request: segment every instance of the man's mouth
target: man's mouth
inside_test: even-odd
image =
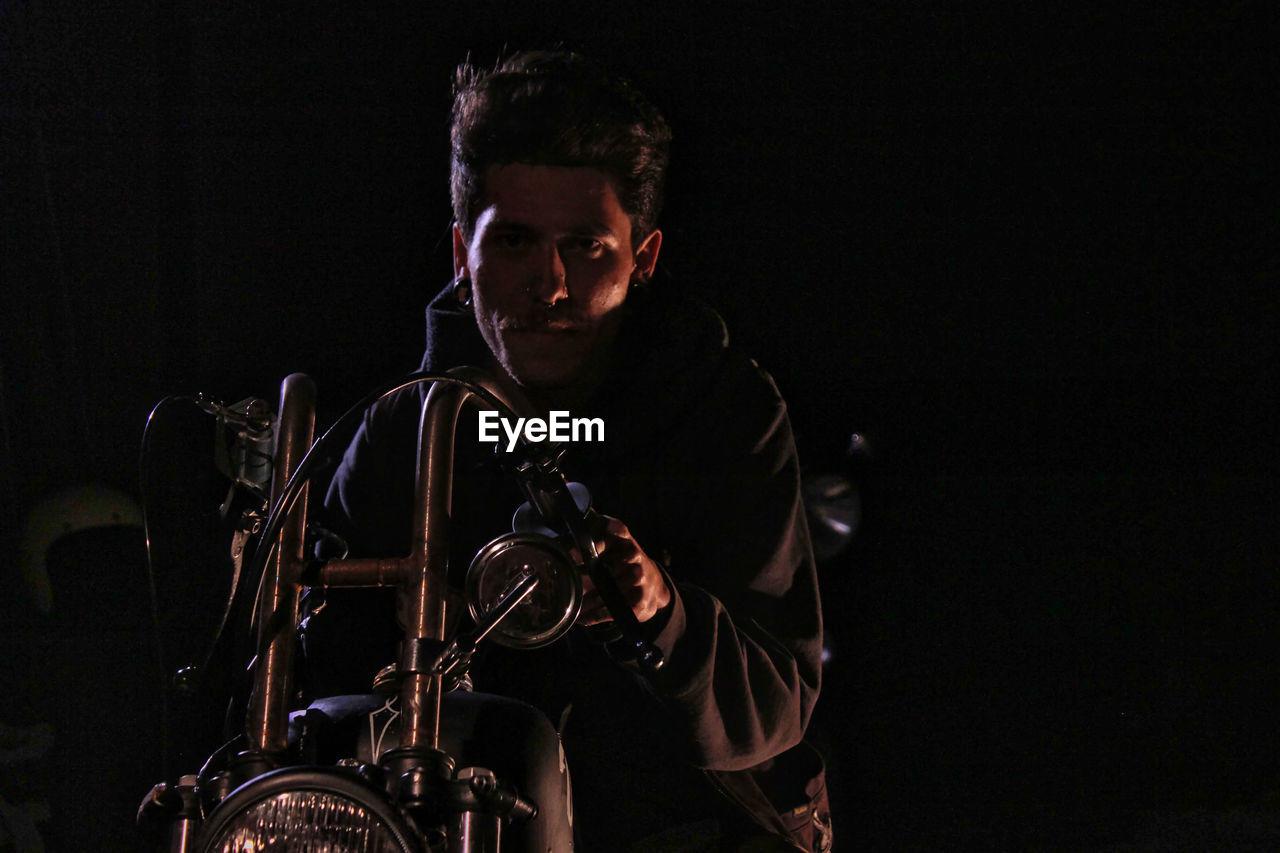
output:
[[[509,321],[503,322],[500,328],[505,332],[545,334],[563,334],[567,335],[584,333],[587,329],[586,325],[563,320],[527,320],[523,321]]]

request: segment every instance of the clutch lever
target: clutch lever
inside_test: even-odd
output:
[[[584,566],[612,619],[620,637],[609,644],[621,660],[636,660],[646,671],[655,672],[664,664],[663,655],[656,645],[644,638],[639,622],[612,575],[604,566],[592,530],[598,527],[599,514],[591,508],[587,499],[577,500],[561,468],[561,461],[566,449],[564,445],[555,443],[525,443],[515,452],[517,459],[507,464],[512,468],[519,486],[531,505],[549,527],[563,527],[584,559]]]

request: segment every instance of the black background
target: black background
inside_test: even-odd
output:
[[[1276,101],[1256,8],[1226,3],[1207,13],[885,4],[826,11],[744,5],[712,14],[677,5],[591,6],[255,3],[19,4],[5,5],[2,80],[4,549],[17,553],[23,516],[37,501],[66,486],[97,481],[137,495],[137,449],[147,411],[165,394],[203,390],[229,401],[254,394],[274,400],[281,377],[302,370],[319,381],[324,422],[372,386],[417,365],[426,299],[449,277],[446,131],[451,69],[468,54],[488,64],[505,48],[568,46],[602,59],[634,79],[664,111],[676,133],[661,260],[673,279],[721,309],[736,341],[772,372],[791,405],[803,460],[814,470],[833,467],[852,430],[871,441],[868,524],[853,553],[825,569],[825,610],[834,652],[814,734],[830,751],[840,847],[1094,847],[1148,836],[1172,815],[1246,805],[1275,788],[1276,495],[1271,338],[1277,300],[1256,225],[1274,219],[1275,201],[1255,163],[1261,123]],[[16,644],[40,625],[10,564],[5,611]],[[28,687],[54,676],[19,666]]]

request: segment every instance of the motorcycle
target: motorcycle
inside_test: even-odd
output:
[[[652,670],[662,666],[661,653],[646,640],[611,575],[601,567],[588,491],[562,474],[563,445],[526,442],[500,455],[527,502],[514,513],[513,529],[479,549],[467,572],[465,602],[452,598],[446,585],[454,450],[459,412],[469,403],[515,418],[514,408],[485,374],[471,367],[440,375],[415,374],[372,392],[315,441],[316,391],[312,379],[296,373],[283,380],[277,416],[259,399],[225,406],[202,396],[192,399],[231,436],[219,458],[232,486],[220,513],[232,523],[235,571],[217,635],[235,632],[237,608],[251,612],[239,625],[248,628],[249,687],[234,737],[211,754],[200,769],[154,785],[139,807],[139,823],[160,829],[170,853],[240,853],[244,851],[391,851],[402,853],[572,850],[572,801],[567,768],[556,731],[538,710],[514,700],[469,691],[468,667],[480,642],[532,650],[556,641],[576,623],[583,606],[582,572],[590,578],[611,618],[605,639],[616,656]],[[333,535],[307,526],[309,480],[353,422],[372,402],[416,383],[430,383],[420,421],[412,551],[407,555],[349,559]],[[369,694],[321,698],[295,709],[300,597],[304,590],[393,586],[408,605],[398,660],[379,674]],[[206,674],[194,664],[175,673],[174,683],[189,694]]]

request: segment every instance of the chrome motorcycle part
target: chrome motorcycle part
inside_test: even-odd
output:
[[[448,678],[456,673],[465,674],[477,645],[509,617],[511,613],[529,597],[539,584],[539,578],[532,572],[527,570],[516,573],[508,586],[471,631],[463,632],[447,645],[434,662],[431,672]]]
[[[308,488],[303,485],[297,505],[280,530],[272,561],[262,577],[257,599],[258,653],[254,670],[254,687],[246,716],[246,731],[252,749],[265,754],[282,754],[287,746],[287,726],[295,651],[295,635],[299,612],[298,594],[299,580],[304,563],[303,553]],[[316,385],[305,374],[292,374],[282,382],[272,487],[272,501],[281,501],[288,479],[295,474],[312,443],[316,408]]]
[[[457,846],[464,850],[484,852],[500,850],[502,822],[498,815],[476,810],[468,810],[456,815],[453,833],[457,839]],[[497,781],[492,772],[480,767],[468,767],[459,771],[458,778],[467,781],[496,787]]]
[[[411,821],[401,808],[384,794],[350,771],[297,767],[272,771],[238,788],[216,808],[201,830],[199,853],[241,853],[248,850],[281,853],[327,850],[357,853],[423,853]]]
[[[552,538],[536,533],[511,533],[497,538],[481,549],[472,562],[466,576],[466,595],[472,618],[480,624],[506,595],[509,589],[525,575],[537,578],[537,585],[491,632],[492,641],[509,647],[527,649],[545,646],[562,637],[573,625],[581,608],[583,592],[578,569],[566,550]]]
[[[498,815],[529,841],[521,850],[569,849],[572,833],[567,771],[556,733],[540,712],[528,707],[479,738],[493,748],[450,742],[456,752],[479,750],[478,762],[494,772],[453,778],[454,758],[439,748],[443,684],[432,663],[444,648],[449,615],[446,582],[454,449],[459,411],[470,399],[509,412],[483,373],[462,367],[446,377],[415,376],[377,393],[377,397],[417,382],[434,381],[421,412],[412,540],[419,544],[407,558],[337,559],[309,571],[302,549],[308,478],[321,456],[316,450],[338,428],[336,424],[313,446],[314,384],[299,374],[284,380],[278,421],[271,512],[261,527],[258,546],[248,564],[246,597],[256,598],[257,654],[245,718],[245,749],[197,791],[207,818],[189,849],[184,835],[180,853],[243,853],[248,850],[419,853],[443,849],[453,817],[469,810]],[[297,591],[303,583],[324,586],[396,586],[407,604],[398,681],[397,747],[379,751],[380,768],[330,769],[308,765],[273,769],[292,758],[315,763],[321,726],[307,729],[308,710],[294,752],[290,751],[288,702],[294,697],[291,673],[298,612]],[[583,595],[577,566],[551,537],[512,534],[487,545],[475,574],[473,610],[481,636],[510,606],[515,621],[502,620],[495,641],[526,649],[554,641],[573,626]],[[455,693],[453,704],[467,711],[471,695]],[[537,800],[518,796],[515,785],[534,792]],[[536,744],[536,762],[526,761],[531,744]],[[504,743],[520,744],[513,757]],[[385,787],[368,776],[384,777]]]
[[[635,660],[646,672],[654,673],[663,666],[664,655],[654,642],[646,638],[635,615],[612,575],[605,567],[599,555],[600,544],[594,535],[600,524],[600,516],[591,506],[585,487],[577,491],[571,487],[560,467],[565,447],[552,444],[526,444],[510,467],[516,476],[518,485],[545,524],[566,528],[570,539],[582,557],[585,572],[591,579],[598,595],[612,617],[609,627],[598,633],[607,643],[614,658],[621,661]],[[521,521],[522,508],[516,515],[516,525],[532,523],[527,512]]]

